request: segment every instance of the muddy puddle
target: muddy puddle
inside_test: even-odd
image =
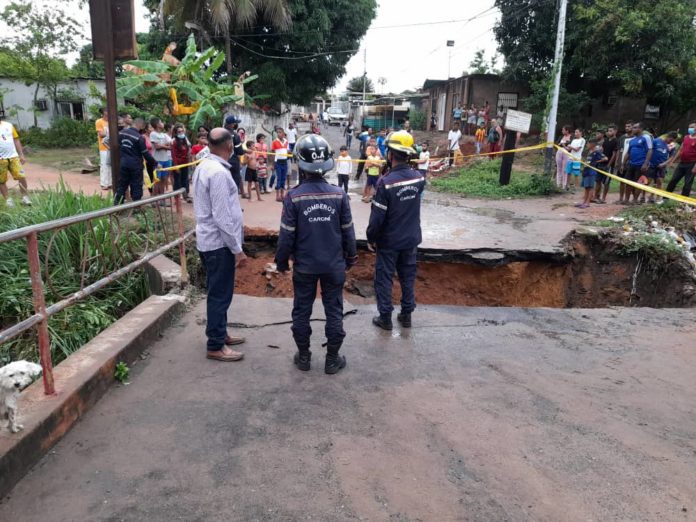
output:
[[[427,253],[419,260],[416,292],[418,303],[425,304],[475,306],[502,306],[566,308],[571,307],[595,308],[611,306],[638,306],[659,308],[696,306],[696,278],[687,263],[675,262],[667,266],[648,268],[638,258],[621,256],[610,247],[592,238],[571,236],[567,239],[566,254],[552,256],[534,252],[522,257],[519,253],[490,252],[490,256],[479,253],[473,254],[463,251],[460,257],[450,252],[439,261]],[[255,296],[292,297],[292,275],[268,272],[267,267],[274,260],[275,238],[257,234],[245,243],[249,256],[248,264],[237,271],[235,293]],[[374,303],[373,279],[375,255],[366,250],[360,250],[358,264],[347,273],[344,295],[347,300],[356,304]],[[203,286],[204,274],[199,264],[194,263],[191,276],[195,285]],[[396,277],[394,283],[394,301],[399,302],[400,288]]]

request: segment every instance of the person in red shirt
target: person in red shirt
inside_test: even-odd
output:
[[[197,139],[197,144],[192,146],[191,151],[191,155],[194,159],[199,152],[208,146],[208,141],[207,139],[208,133],[199,132]]]
[[[171,150],[173,166],[184,165],[190,162],[191,154],[191,146],[186,135],[185,127],[178,123],[173,126],[173,141]],[[173,190],[177,190],[181,188],[185,188],[185,200],[190,203],[192,201],[189,195],[189,167],[185,166],[178,169],[173,170]]]
[[[673,192],[680,181],[684,178],[684,183],[681,194],[689,198],[696,173],[696,121],[689,124],[688,131],[688,135],[684,137],[682,145],[673,161],[678,164],[668,185],[666,191]]]
[[[271,148],[275,155],[276,190],[276,201],[281,202],[283,201],[285,194],[285,188],[287,175],[288,151],[288,141],[285,137],[285,131],[280,127],[277,131],[277,137],[272,143]]]

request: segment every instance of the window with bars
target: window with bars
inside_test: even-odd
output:
[[[502,106],[505,108],[517,109],[518,105],[518,93],[508,92],[499,92],[497,98],[496,109]]]

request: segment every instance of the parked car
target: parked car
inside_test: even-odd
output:
[[[332,107],[327,108],[328,117],[328,121],[329,125],[340,125],[347,121],[348,115],[344,113],[340,107]]]

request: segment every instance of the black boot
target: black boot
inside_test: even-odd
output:
[[[300,371],[309,371],[311,366],[311,351],[307,350],[298,350],[294,357],[294,363]]]
[[[391,318],[391,314],[381,314],[378,316],[373,317],[372,322],[375,326],[385,330],[390,331],[393,329],[392,319]]]
[[[325,374],[335,374],[345,368],[347,364],[346,358],[344,356],[336,354],[327,354],[325,364]]]
[[[405,328],[411,328],[412,324],[411,318],[411,314],[409,313],[401,313],[397,315],[397,319],[400,324]]]

